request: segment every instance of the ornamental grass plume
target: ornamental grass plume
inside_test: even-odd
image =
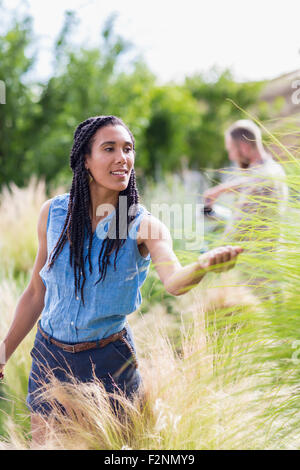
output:
[[[280,239],[276,247],[264,241],[278,233],[278,228],[270,218],[263,236],[258,228],[263,224],[258,215],[248,218],[249,230],[248,236],[242,236],[240,242],[245,249],[234,270],[221,274],[209,273],[199,285],[183,296],[175,298],[171,306],[163,299],[158,303],[159,291],[155,287],[155,303],[151,298],[154,287],[145,283],[147,308],[143,314],[136,312],[128,317],[135,336],[145,394],[142,401],[130,402],[120,395],[118,401],[124,413],[118,419],[109,406],[110,400],[97,380],[89,384],[79,384],[73,381],[65,385],[54,381],[44,389],[44,395],[53,405],[52,420],[49,424],[45,449],[171,449],[299,449],[299,343],[299,285],[300,261],[298,244],[300,221],[300,164],[287,155],[285,167],[289,189],[287,209],[280,227]],[[5,369],[5,381],[1,388],[0,417],[1,449],[31,448],[28,412],[25,407],[30,360],[29,352],[34,338],[33,330],[16,351]],[[26,275],[17,277],[7,261],[0,280],[0,331],[4,331],[10,322],[15,302],[26,282]],[[21,237],[12,236],[11,241],[16,246],[9,248],[9,237],[1,230],[0,241],[7,244],[7,250],[15,250],[16,256],[23,250]],[[213,246],[220,244],[220,232],[209,235],[206,240]],[[68,414],[62,414],[57,402],[65,406]],[[230,240],[228,232],[222,242]],[[24,260],[19,266],[28,267]]]
[[[36,176],[32,176],[26,188],[19,188],[15,183],[11,182],[9,186],[4,186],[0,195],[0,246],[1,268],[7,271],[11,271],[16,275],[31,272],[38,247],[37,232],[37,222],[40,209],[46,198],[46,185],[44,180],[38,180]],[[65,192],[63,187],[55,189],[50,197],[52,197],[61,191]]]

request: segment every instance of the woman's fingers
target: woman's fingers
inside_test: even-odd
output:
[[[227,246],[229,247],[224,247],[227,249],[228,257],[227,261],[236,260],[237,256],[241,253],[243,252],[243,248],[242,248],[238,246]]]
[[[216,251],[212,254],[211,261],[211,266],[216,264],[220,264],[223,263],[226,255],[226,253],[224,249],[223,250],[219,248],[217,249],[214,250]]]

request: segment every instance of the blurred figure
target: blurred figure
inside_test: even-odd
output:
[[[204,201],[206,213],[210,211],[218,216],[218,208],[223,206],[213,205],[219,196],[228,192],[233,192],[236,197],[233,206],[232,214],[227,223],[223,236],[232,243],[245,241],[249,250],[259,261],[254,269],[246,270],[247,283],[253,287],[260,298],[281,304],[284,294],[284,289],[281,281],[274,277],[274,263],[270,265],[270,251],[274,262],[274,252],[276,259],[283,239],[282,232],[282,217],[285,212],[288,195],[288,190],[285,173],[281,165],[274,160],[265,150],[262,143],[262,137],[260,129],[255,123],[249,120],[238,120],[225,132],[225,142],[229,158],[236,166],[232,176],[225,182],[207,190],[204,194]],[[280,255],[278,261],[280,266]]]
[[[279,233],[275,236],[273,228],[274,224],[274,218],[280,217],[284,212],[288,195],[287,185],[285,181],[286,176],[282,166],[273,159],[265,150],[262,143],[262,137],[260,129],[252,120],[238,120],[225,132],[225,143],[229,158],[237,167],[237,171],[233,171],[233,176],[227,181],[209,189],[204,194],[205,211],[209,211],[219,196],[227,192],[234,192],[237,197],[231,219],[224,232],[228,237],[236,239],[249,239],[250,234],[264,230],[270,242],[270,229],[272,225],[272,240],[279,238]]]

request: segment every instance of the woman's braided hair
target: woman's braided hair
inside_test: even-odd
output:
[[[72,268],[73,265],[75,281],[75,297],[79,289],[81,290],[81,297],[84,305],[83,290],[86,278],[85,267],[83,256],[84,239],[86,226],[89,240],[88,256],[90,273],[92,273],[91,250],[93,235],[91,222],[89,214],[90,201],[89,178],[89,174],[85,166],[85,155],[90,154],[93,142],[93,136],[99,128],[110,125],[122,125],[129,133],[131,137],[133,145],[133,150],[135,150],[135,143],[134,138],[131,132],[121,119],[114,116],[96,116],[88,119],[79,124],[75,130],[73,146],[70,155],[70,166],[73,172],[73,178],[70,190],[70,195],[67,214],[63,229],[57,242],[51,253],[48,268],[51,268],[55,260],[61,252],[67,240],[69,240],[70,246],[70,255],[69,260]],[[118,201],[115,213],[115,223],[110,225],[116,228],[113,238],[110,238],[111,230],[108,231],[107,236],[103,241],[98,260],[99,271],[100,277],[96,283],[105,279],[107,270],[107,265],[111,263],[109,257],[115,249],[114,268],[116,271],[116,260],[119,249],[127,240],[123,238],[119,239],[119,199]],[[139,196],[136,184],[135,170],[132,168],[131,174],[127,188],[119,193],[119,196],[127,196],[127,208],[139,203]],[[127,214],[127,234],[129,225],[136,216]],[[80,287],[81,278],[81,274],[84,279]]]

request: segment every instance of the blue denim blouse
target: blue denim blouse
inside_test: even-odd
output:
[[[149,253],[146,258],[140,254],[137,243],[136,236],[142,217],[148,212],[145,207],[139,204],[136,217],[130,226],[129,234],[123,246],[119,250],[116,261],[116,271],[114,271],[114,252],[110,258],[110,263],[107,267],[106,278],[94,286],[95,282],[99,279],[98,257],[104,237],[115,211],[100,221],[93,235],[91,253],[92,273],[89,272],[87,231],[85,232],[84,253],[86,279],[84,287],[84,297],[85,305],[82,304],[80,290],[75,298],[74,273],[69,261],[69,241],[66,242],[63,249],[56,259],[51,269],[47,268],[50,254],[56,243],[62,230],[67,213],[69,198],[69,192],[53,198],[50,205],[47,226],[47,261],[39,273],[46,287],[44,306],[41,316],[41,326],[50,335],[60,341],[72,343],[99,340],[119,331],[125,326],[127,314],[134,312],[140,306],[142,299],[140,289],[147,276],[151,259]]]

